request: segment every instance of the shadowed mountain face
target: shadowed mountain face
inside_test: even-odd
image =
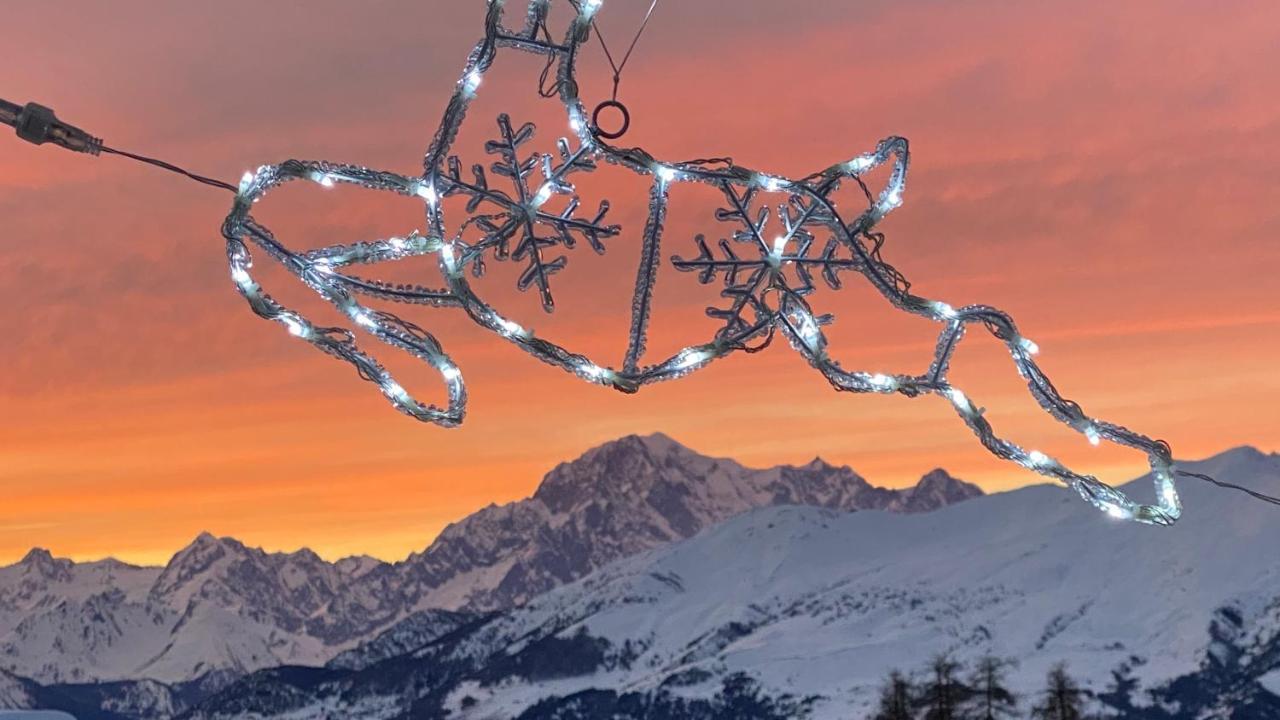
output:
[[[834,467],[817,459],[806,465],[751,470],[731,460],[705,457],[662,435],[626,437],[594,449],[550,471],[531,498],[502,506],[489,506],[448,527],[426,550],[394,565],[369,558],[348,558],[331,564],[305,549],[292,553],[269,553],[205,533],[161,568],[139,568],[112,560],[76,564],[37,548],[16,564],[0,569],[0,668],[47,684],[146,678],[174,683],[199,679],[216,684],[239,674],[284,663],[320,665],[406,621],[385,636],[370,657],[380,657],[453,628],[476,612],[508,609],[611,562],[688,537],[748,510],[775,505],[811,505],[839,511],[881,509],[899,512],[923,512],[982,494],[978,488],[935,469],[914,488],[890,490],[872,486],[848,467]]]
[[[818,458],[806,465],[750,470],[731,460],[705,457],[660,434],[646,437],[628,436],[589,451],[577,460],[557,466],[546,476],[532,498],[502,506],[490,506],[447,528],[426,552],[413,556],[396,569],[422,605],[467,610],[492,610],[518,605],[539,594],[612,561],[692,535],[753,508],[795,504],[845,511],[881,509],[899,512],[927,511],[982,494],[977,486],[954,479],[941,470],[931,472],[914,488],[894,491],[873,486],[848,467],[833,467]]]
[[[1182,484],[1186,513],[1178,526],[1158,528],[1108,519],[1061,487],[1037,486],[980,498],[924,515],[787,506],[753,509],[690,538],[616,562],[508,611],[478,619],[403,654],[357,668],[289,669],[259,673],[203,701],[189,716],[197,719],[347,717],[561,720],[682,718],[688,720],[795,718],[805,711],[812,720],[869,717],[888,670],[918,671],[941,652],[969,666],[986,653],[1013,660],[1007,684],[1030,705],[1051,666],[1064,660],[1096,711],[1127,720],[1272,720],[1280,715],[1280,522],[1274,507],[1202,482]],[[1242,447],[1186,467],[1272,495],[1280,490],[1280,456]],[[1150,477],[1125,487],[1134,494],[1151,493]]]

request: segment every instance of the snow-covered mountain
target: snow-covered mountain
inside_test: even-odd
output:
[[[815,719],[863,717],[888,669],[916,670],[941,651],[967,662],[986,652],[1017,660],[1010,685],[1029,691],[1039,687],[1050,664],[1064,660],[1086,687],[1128,718],[1275,718],[1280,709],[1280,512],[1239,494],[1188,479],[1182,483],[1186,516],[1170,529],[1109,520],[1060,487],[1038,486],[973,500],[927,514],[845,513],[814,507],[770,507],[743,514],[686,540],[627,558],[500,614],[358,671],[279,669],[225,689],[196,709],[195,718],[266,717],[453,718],[725,718],[714,709],[741,702],[740,718],[790,717],[808,711]],[[1280,457],[1244,447],[1186,467],[1265,492],[1280,493]],[[1135,493],[1152,491],[1149,478],[1127,489]]]
[[[983,494],[977,486],[954,479],[941,469],[930,472],[914,487],[897,491],[873,486],[847,466],[835,467],[817,458],[805,465],[752,470],[732,460],[705,457],[659,433],[646,437],[628,436],[591,450],[573,462],[561,464],[547,474],[531,498],[500,506],[489,506],[446,528],[431,546],[394,569],[402,592],[412,598],[416,606],[481,611],[509,608],[615,560],[691,536],[722,521],[752,509],[785,504],[799,504],[845,511],[877,509],[905,512],[923,512]]]
[[[202,682],[213,686],[247,672],[283,664],[320,665],[386,632],[380,643],[347,657],[348,664],[368,663],[412,646],[413,642],[477,612],[507,609],[613,561],[691,535],[751,508],[800,502],[844,511],[875,508],[915,513],[982,494],[979,489],[935,469],[914,488],[898,491],[873,487],[847,467],[834,467],[818,460],[801,467],[746,468],[730,460],[706,458],[661,435],[621,438],[551,470],[532,498],[498,507],[492,505],[447,528],[426,550],[394,565],[363,556],[329,563],[306,549],[291,553],[270,553],[206,533],[176,554],[164,568],[139,568],[112,560],[78,564],[35,549],[16,565],[0,568],[0,668],[46,684],[148,679],[172,683]]]

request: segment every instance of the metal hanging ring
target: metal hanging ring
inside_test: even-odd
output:
[[[595,135],[608,139],[616,139],[624,135],[630,127],[630,115],[625,105],[615,99],[602,101],[594,110],[592,116],[592,128]],[[615,108],[621,113],[622,123],[620,128],[612,132],[602,129],[599,122],[600,115],[606,108]]]

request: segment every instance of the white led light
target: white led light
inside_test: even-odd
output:
[[[785,181],[769,175],[761,174],[757,176],[757,183],[769,192],[776,192],[780,190],[784,187]]]
[[[387,393],[398,401],[403,402],[409,401],[410,397],[407,392],[400,384],[393,380],[387,379],[383,385]]]
[[[655,172],[659,178],[661,180],[665,183],[669,183],[677,177],[677,173],[675,169],[665,165],[659,165],[655,167]]]
[[[952,387],[947,390],[947,393],[952,403],[958,408],[966,411],[970,409],[971,406],[967,397],[962,391],[957,388]]]
[[[932,307],[937,314],[948,320],[953,320],[959,317],[959,313],[950,305],[944,302],[938,301],[932,302]]]
[[[704,350],[686,350],[681,353],[676,366],[679,369],[686,369],[696,365],[711,357],[710,353]]]
[[[333,177],[328,173],[317,171],[312,171],[310,174],[310,179],[324,187],[329,188],[334,187],[335,183]]]
[[[250,186],[254,181],[256,176],[252,172],[246,171],[242,176],[239,185],[238,194],[243,195],[247,192]]]
[[[898,382],[894,377],[880,373],[878,373],[871,376],[869,382],[876,387],[885,390],[895,390],[898,386]]]
[[[593,379],[602,379],[612,374],[610,370],[589,362],[583,362],[580,369],[589,377]]]
[[[302,337],[308,334],[308,328],[296,319],[285,314],[282,319],[291,334],[297,337]]]
[[[416,194],[425,200],[433,207],[438,203],[439,197],[434,185],[429,182],[423,182],[419,181],[416,187]]]
[[[1100,444],[1101,438],[1099,432],[1094,426],[1090,425],[1085,428],[1084,432],[1088,440],[1092,445],[1097,446]]]
[[[862,155],[851,160],[845,163],[845,169],[855,174],[864,171],[873,165],[874,161],[874,157],[870,155]]]
[[[231,276],[236,283],[242,286],[246,286],[252,284],[252,279],[249,273],[241,267],[236,266],[231,269]]]
[[[1033,341],[1028,338],[1023,337],[1019,339],[1018,343],[1027,354],[1035,355],[1039,353],[1039,346]]]
[[[450,365],[446,365],[440,369],[442,376],[448,381],[452,383],[459,381],[461,377],[460,371],[456,366]]]
[[[467,74],[464,83],[465,92],[469,95],[473,95],[482,82],[483,76],[480,70],[477,67]]]
[[[1131,517],[1131,513],[1126,509],[1112,503],[1108,503],[1104,505],[1106,513],[1111,517],[1117,519],[1128,519]]]
[[[589,19],[598,11],[602,4],[602,0],[585,0],[581,7],[581,14],[584,18]]]
[[[519,324],[506,318],[498,317],[496,321],[502,333],[509,337],[527,337],[527,331]]]
[[[358,309],[351,314],[356,323],[367,328],[375,328],[376,323],[370,315],[365,311]]]
[[[1033,450],[1028,453],[1028,459],[1031,464],[1036,467],[1044,467],[1052,464],[1051,459],[1043,453],[1037,450]]]
[[[553,193],[553,189],[550,184],[543,184],[532,199],[532,204],[534,208],[540,207],[542,205],[550,198]]]
[[[882,212],[887,212],[898,207],[902,204],[902,189],[899,187],[894,187],[885,195],[881,204],[881,208]]]
[[[456,274],[457,270],[457,260],[453,245],[451,243],[442,245],[440,252],[447,270],[451,274]]]

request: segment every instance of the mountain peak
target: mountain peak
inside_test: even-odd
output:
[[[902,492],[897,509],[906,512],[926,512],[983,495],[983,491],[977,486],[954,477],[942,468],[935,468],[921,477],[915,486]]]
[[[49,550],[41,547],[33,547],[28,552],[19,562],[19,564],[26,565],[30,565],[53,562],[54,558]]]
[[[49,580],[69,580],[74,563],[70,560],[55,558],[47,548],[34,547],[19,561],[18,566],[23,568],[29,573],[33,573]]]

